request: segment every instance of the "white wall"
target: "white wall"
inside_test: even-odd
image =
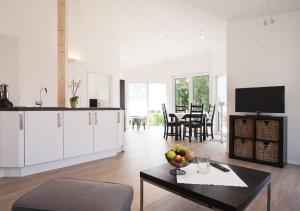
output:
[[[0,84],[4,83],[9,84],[9,89],[10,101],[14,102],[15,105],[19,104],[20,97],[19,88],[19,46],[18,39],[14,37],[0,34]],[[10,88],[11,86],[12,88],[11,90]]]
[[[174,109],[173,88],[174,84],[173,80],[175,76],[185,76],[191,74],[211,73],[212,67],[212,57],[209,53],[205,55],[197,56],[193,57],[180,59],[172,61],[167,61],[160,63],[147,66],[135,67],[136,68],[126,69],[122,71],[124,78],[127,84],[131,82],[139,82],[143,83],[158,82],[162,82],[167,83],[168,89],[168,99],[169,109]]]
[[[79,58],[82,67],[82,71],[87,75],[87,71],[106,74],[112,76],[112,91],[111,89],[112,97],[112,106],[119,107],[119,90],[120,68],[120,49],[118,40],[115,38],[114,33],[111,27],[113,27],[115,23],[106,13],[102,13],[98,10],[99,14],[103,14],[103,18],[104,22],[97,22],[94,16],[94,12],[86,8],[90,8],[79,0],[70,0],[68,10],[68,50],[70,56],[74,56]],[[72,74],[72,69],[75,65],[69,65],[69,69],[65,79],[69,82],[75,77]],[[107,5],[103,4],[102,10],[109,10]],[[85,98],[87,96],[82,95],[78,97]],[[86,80],[86,78],[81,78],[81,80]],[[86,86],[86,82],[81,85]]]
[[[300,75],[300,29],[299,25],[300,15],[300,11],[295,11],[274,16],[275,24],[266,26],[258,24],[262,18],[255,18],[232,21],[228,22],[228,32],[227,36],[228,40],[227,52],[228,60],[228,114],[234,114],[234,90],[238,87],[245,87],[268,86],[285,85],[286,89],[286,114],[288,117],[288,162],[300,164],[300,143],[299,139],[300,135],[299,125],[300,119],[300,111],[299,113],[300,101],[299,95],[300,85],[299,81]]]
[[[12,99],[16,99],[15,105],[19,105],[34,106],[34,100],[39,98],[39,92],[42,87],[47,87],[48,91],[48,95],[46,100],[45,105],[49,106],[53,106],[57,105],[57,42],[56,34],[57,20],[57,14],[56,1],[52,0],[43,0],[43,3],[39,0],[28,0],[24,1],[20,0],[0,0],[0,33],[9,36],[15,37],[18,41],[18,51],[15,56],[18,60],[18,65],[19,79],[16,78],[17,84],[11,83],[10,89],[12,94],[16,94],[18,96],[12,96]],[[10,46],[0,46],[4,51]],[[7,49],[8,53],[11,49]]]

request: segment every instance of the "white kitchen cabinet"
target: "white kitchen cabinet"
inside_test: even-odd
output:
[[[93,153],[93,111],[82,111],[65,111],[64,114],[64,158],[68,158]]]
[[[124,140],[125,124],[125,112],[124,110],[120,110],[119,112],[118,110],[119,115],[118,122],[118,148],[122,150],[120,151],[122,151],[126,150],[124,148]]]
[[[1,111],[0,114],[0,167],[24,167],[24,112],[14,111]]]
[[[63,113],[60,111],[26,111],[25,114],[25,164],[26,166],[58,160],[63,158]]]
[[[110,150],[117,149],[118,143],[118,112],[114,110],[108,111],[104,111],[98,110],[100,111],[94,111],[94,152],[98,152]]]

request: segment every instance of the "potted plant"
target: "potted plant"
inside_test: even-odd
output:
[[[72,97],[69,99],[70,101],[71,108],[76,108],[78,104],[79,95],[78,97],[77,94],[77,93],[80,86],[81,81],[79,80],[77,83],[74,79],[73,81],[72,79],[71,84],[70,86],[72,90]]]

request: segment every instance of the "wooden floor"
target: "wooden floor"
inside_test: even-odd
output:
[[[270,172],[272,173],[272,211],[300,210],[300,166],[288,165],[283,169],[229,159],[225,151],[225,145],[217,142],[212,142],[208,141],[201,143],[182,141],[175,142],[174,140],[165,141],[162,137],[162,131],[157,129],[137,132],[128,131],[126,135],[126,152],[111,158],[104,159],[70,167],[21,178],[0,178],[0,211],[9,211],[13,201],[25,193],[52,178],[57,178],[61,177],[85,179],[99,181],[105,181],[122,183],[134,186],[134,198],[132,210],[139,210],[139,171],[165,162],[164,154],[168,148],[178,142],[187,146],[197,153],[209,155],[211,159],[217,160]],[[209,210],[206,208],[156,187],[146,183],[145,188],[145,210],[172,211]],[[248,211],[253,210],[257,211],[266,210],[266,190],[264,190],[250,205],[247,209]]]

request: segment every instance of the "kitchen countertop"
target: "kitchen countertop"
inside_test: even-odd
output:
[[[62,107],[13,107],[11,108],[0,108],[0,111],[69,111],[92,110],[124,110],[124,108],[112,107],[99,107],[95,108],[85,107],[74,108]]]

